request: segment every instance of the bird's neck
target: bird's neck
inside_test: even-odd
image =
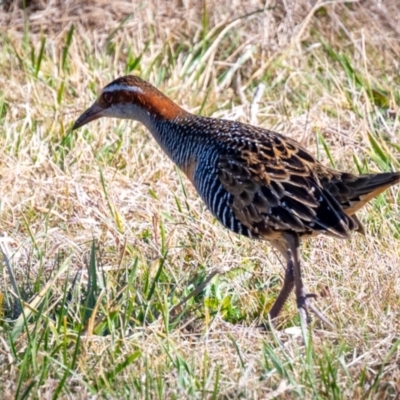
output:
[[[190,150],[196,139],[187,128],[186,123],[196,116],[189,113],[185,113],[172,119],[161,119],[156,116],[150,116],[146,122],[143,122],[157,142],[161,148],[168,156],[179,168],[184,169],[190,157]]]
[[[129,114],[135,119],[145,125],[162,149],[172,160],[180,168],[186,171],[194,156],[196,137],[192,131],[193,123],[199,118],[183,109],[159,91],[155,89],[142,96],[140,95],[136,96],[136,104],[131,104],[133,108]]]

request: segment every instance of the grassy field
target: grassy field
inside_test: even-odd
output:
[[[332,1],[187,0],[45,1],[3,1],[0,9],[0,294],[0,398],[45,398],[246,399],[400,399],[400,187],[393,187],[358,213],[368,234],[353,236],[348,242],[321,237],[303,243],[304,276],[308,291],[318,293],[318,306],[336,326],[334,330],[314,321],[307,346],[301,337],[294,295],[287,304],[274,331],[259,329],[283,282],[283,263],[266,242],[251,241],[228,232],[211,216],[187,180],[162,153],[142,125],[128,121],[100,120],[72,133],[71,124],[96,97],[101,88],[119,75],[136,73],[156,86],[186,109],[196,114],[249,122],[286,134],[301,142],[325,164],[356,173],[400,170],[400,4],[397,0],[348,2]],[[206,281],[209,274],[215,274],[208,286],[182,304],[186,296]]]

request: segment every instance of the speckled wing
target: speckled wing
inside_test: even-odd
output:
[[[218,165],[218,176],[223,186],[232,196],[231,207],[236,218],[256,235],[272,239],[278,233],[284,231],[294,231],[301,235],[322,232],[334,236],[343,238],[348,236],[350,231],[358,228],[356,219],[351,218],[344,213],[340,204],[327,189],[322,186],[317,174],[313,171],[315,166],[323,168],[313,157],[296,142],[282,136],[274,134],[261,138],[241,141],[239,151],[219,156]]]

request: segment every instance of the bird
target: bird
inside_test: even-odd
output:
[[[307,327],[311,320],[310,311],[326,324],[333,326],[311,300],[317,296],[307,292],[302,279],[300,248],[301,240],[321,234],[341,239],[347,239],[352,231],[364,233],[364,229],[356,214],[359,209],[386,189],[400,182],[400,172],[390,172],[358,175],[333,169],[324,165],[296,140],[264,128],[230,120],[195,115],[185,110],[151,84],[134,74],[117,78],[102,89],[97,99],[74,123],[72,131],[102,117],[137,120],[147,128],[161,148],[188,178],[211,213],[222,225],[235,233],[249,238],[265,240],[282,255],[286,263],[283,286],[269,312],[270,319],[274,324],[290,294],[294,289],[301,325]]]

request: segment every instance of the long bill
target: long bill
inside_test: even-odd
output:
[[[103,108],[95,103],[92,106],[86,110],[75,122],[72,128],[72,130],[78,129],[79,128],[90,122],[99,118],[102,117]]]

